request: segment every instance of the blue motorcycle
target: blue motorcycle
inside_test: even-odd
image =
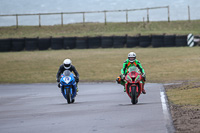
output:
[[[73,73],[72,74],[69,70],[65,70],[61,76],[60,83],[61,92],[66,100],[67,100],[68,104],[73,103],[74,103],[76,95],[76,88],[77,90],[75,79]]]

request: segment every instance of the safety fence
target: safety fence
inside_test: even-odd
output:
[[[97,13],[104,14],[104,23],[106,26],[107,22],[107,13],[116,12],[114,13],[124,12],[126,16],[125,15],[126,23],[130,22],[129,21],[128,13],[130,12],[137,11],[141,11],[145,10],[146,11],[147,21],[148,23],[150,20],[149,21],[149,17],[150,19],[149,10],[162,9],[167,9],[167,17],[166,19],[169,23],[170,21],[170,7],[168,6],[162,6],[160,7],[153,7],[147,8],[133,9],[117,10],[110,10],[98,11],[94,11],[78,12],[68,12],[52,13],[43,13],[27,14],[5,14],[1,15],[0,13],[0,17],[15,17],[16,19],[16,28],[18,28],[19,24],[19,17],[24,16],[38,16],[38,24],[40,28],[42,26],[41,21],[42,17],[40,16],[53,15],[59,15],[61,19],[60,22],[61,20],[61,26],[63,26],[64,22],[64,16],[62,15],[77,14],[82,14],[82,22],[84,26],[85,22],[85,15],[88,14],[92,14]],[[143,20],[144,22],[144,17]]]
[[[4,39],[0,39],[0,50],[1,52],[14,51],[20,51],[27,50],[25,51],[43,50],[54,49],[52,50],[67,49],[79,49],[110,48],[120,48],[147,47],[177,47],[188,46],[187,43],[187,35],[144,35],[130,36],[127,35],[123,36],[107,36],[85,37],[61,37],[57,38],[53,37],[45,38],[22,38]],[[197,43],[194,44],[197,45]]]

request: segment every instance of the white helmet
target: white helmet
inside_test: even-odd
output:
[[[129,62],[133,63],[135,61],[136,57],[136,53],[132,52],[131,51],[128,55]]]
[[[63,61],[64,67],[65,69],[69,69],[71,66],[72,61],[70,59],[66,59]]]

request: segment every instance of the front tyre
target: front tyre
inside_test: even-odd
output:
[[[66,93],[66,98],[69,105],[71,103],[71,99],[70,101],[71,97],[70,89],[66,89],[65,88],[66,92],[65,95]]]
[[[132,104],[137,104],[138,101],[137,98],[136,86],[131,86],[131,100]]]

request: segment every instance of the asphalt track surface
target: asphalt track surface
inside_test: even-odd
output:
[[[79,91],[74,104],[67,104],[67,102],[62,95],[59,88],[57,88],[57,84],[16,84],[0,85],[0,133],[131,133],[135,132],[142,133],[160,133],[173,132],[173,127],[170,120],[170,116],[167,110],[167,104],[164,96],[161,95],[163,91],[163,84],[146,84],[145,88],[148,94],[140,96],[138,104],[132,105],[129,97],[123,91],[123,87],[115,83],[79,83]]]

